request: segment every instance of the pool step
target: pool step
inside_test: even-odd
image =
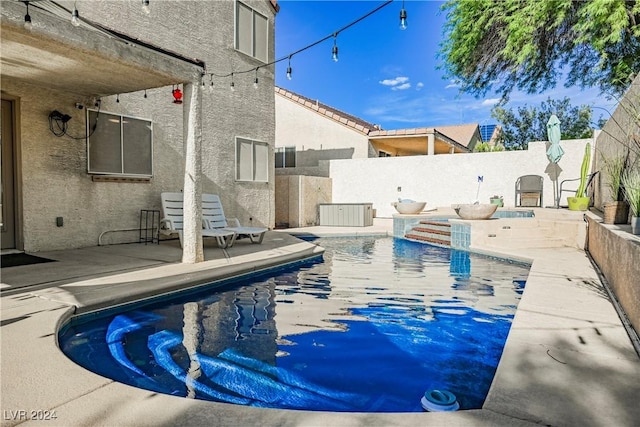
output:
[[[451,227],[450,223],[443,221],[431,221],[423,220],[418,224],[405,234],[405,238],[409,240],[432,244],[436,246],[450,248],[451,244]]]
[[[557,228],[550,227],[537,222],[534,224],[527,223],[506,225],[495,229],[489,230],[483,235],[476,237],[476,244],[481,244],[489,247],[502,248],[512,248],[516,249],[525,248],[555,248],[567,246],[567,241],[566,237],[560,236]]]

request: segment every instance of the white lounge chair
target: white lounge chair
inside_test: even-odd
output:
[[[183,193],[177,193],[163,192],[161,195],[162,208],[163,212],[163,217],[160,221],[160,232],[167,235],[177,233],[179,237],[181,248],[183,239],[183,225],[184,221],[183,217],[184,205]],[[203,224],[202,237],[215,237],[219,246],[224,249],[232,246],[236,238],[236,234],[233,230],[223,229],[211,229],[206,227],[206,222],[203,214]]]
[[[262,243],[264,236],[268,229],[263,227],[253,227],[241,226],[239,222],[236,218],[226,218],[223,209],[220,199],[218,195],[203,193],[202,197],[203,213],[203,220],[207,229],[212,230],[229,230],[234,232],[239,236],[248,236],[251,242],[258,244]]]

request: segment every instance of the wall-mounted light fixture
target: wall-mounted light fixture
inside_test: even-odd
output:
[[[183,102],[182,98],[183,96],[182,92],[179,87],[177,87],[172,90],[173,99],[174,97],[173,103],[178,104],[182,104]]]

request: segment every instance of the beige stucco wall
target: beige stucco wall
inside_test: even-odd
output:
[[[141,92],[120,95],[118,104],[113,96],[102,98],[102,111],[129,115],[154,120],[154,178],[148,183],[114,182],[94,182],[87,173],[86,144],[83,139],[58,138],[49,133],[47,117],[51,110],[58,110],[74,117],[69,123],[69,134],[83,136],[85,124],[84,111],[75,110],[74,103],[87,101],[67,92],[50,91],[44,86],[26,85],[2,78],[2,95],[16,99],[20,112],[21,127],[17,130],[21,162],[18,166],[22,199],[23,249],[29,251],[53,250],[96,245],[100,234],[109,230],[139,228],[139,209],[160,209],[160,192],[165,191],[181,191],[184,182],[183,107],[172,103],[171,87],[148,90],[146,100]],[[275,223],[274,181],[272,148],[275,140],[275,119],[273,66],[259,71],[260,84],[257,90],[252,87],[254,73],[235,77],[236,92],[229,91],[229,78],[213,78],[213,92],[208,91],[209,77],[205,78],[207,89],[202,96],[202,191],[221,195],[227,216],[238,217],[243,224],[273,227]],[[151,15],[142,13],[140,2],[105,1],[76,1],[81,16],[184,56],[203,60],[209,67],[208,71],[220,74],[249,69],[262,63],[234,50],[234,1],[183,2],[177,1],[151,2]],[[235,139],[236,135],[270,143],[270,178],[268,183],[235,182]],[[270,19],[270,58],[274,56],[274,11],[267,0],[245,1]],[[136,231],[109,233],[104,242],[113,243],[138,240]],[[64,227],[56,227],[55,219],[58,215],[64,218]],[[72,9],[74,2],[62,2]]]
[[[554,206],[554,190],[555,168],[546,157],[547,142],[531,142],[528,150],[481,153],[467,153],[451,155],[398,157],[345,160],[331,160],[330,165],[330,176],[333,182],[332,199],[334,203],[352,203],[371,202],[379,217],[390,217],[396,210],[390,205],[400,197],[427,202],[427,208],[463,203],[473,203],[476,199],[487,204],[491,195],[503,195],[505,206],[515,206],[515,182],[519,176],[531,174],[541,175],[544,179],[543,190],[543,206]],[[558,165],[560,181],[579,177],[585,146],[591,139],[561,141],[565,153]],[[484,177],[478,193],[478,176]],[[596,146],[592,143],[592,152]],[[563,198],[571,194],[564,193]]]
[[[296,146],[297,151],[343,149],[353,148],[352,158],[369,158],[369,144],[367,136],[348,126],[338,123],[276,93],[275,97],[276,119],[276,147]]]
[[[332,184],[331,179],[324,177],[305,176],[297,175],[289,176],[276,176],[276,225],[283,227],[303,227],[319,225],[318,206],[321,203],[331,203],[331,190]]]

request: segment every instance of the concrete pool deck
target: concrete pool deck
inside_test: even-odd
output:
[[[365,414],[272,410],[193,400],[159,394],[121,384],[89,372],[71,362],[57,349],[56,336],[60,324],[75,312],[89,311],[185,286],[319,254],[315,246],[278,231],[268,233],[262,245],[252,245],[242,240],[225,252],[214,245],[205,247],[206,262],[194,265],[180,264],[181,251],[176,241],[163,242],[159,245],[129,244],[36,254],[59,262],[2,269],[1,320],[1,394],[2,426],[25,425],[96,426],[276,426],[387,426],[392,425],[457,426],[527,426],[534,425],[575,426],[636,426],[640,421],[640,360],[587,255],[581,250],[566,247],[505,250],[504,254],[532,261],[530,273],[495,377],[483,409],[444,413]],[[338,234],[379,235],[391,232],[391,223],[378,220],[373,228],[305,228],[303,232],[321,235]],[[53,414],[57,417],[48,421],[38,420]]]

